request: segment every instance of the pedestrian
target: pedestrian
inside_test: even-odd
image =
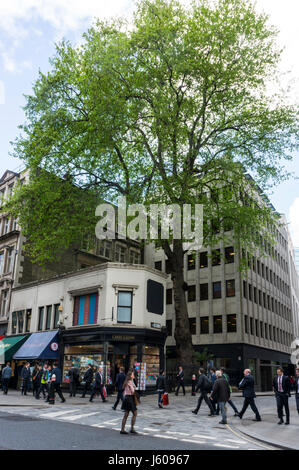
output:
[[[103,402],[105,402],[107,401],[103,393],[104,381],[103,375],[103,371],[102,367],[99,367],[98,370],[95,375],[95,381],[94,383],[92,392],[89,401],[92,402],[93,401],[93,397],[95,396],[97,392],[99,392],[101,396]]]
[[[221,367],[220,370],[223,376],[227,381],[229,385],[230,390],[230,394],[232,393],[232,389],[230,385],[230,379],[228,375],[225,371],[225,368],[223,367]],[[229,398],[228,403],[232,408],[234,411],[234,416],[239,416],[239,412],[237,408],[231,399],[230,400]]]
[[[256,396],[254,389],[254,379],[251,373],[251,369],[244,369],[244,377],[240,383],[238,387],[243,393],[244,401],[242,410],[239,414],[239,417],[241,420],[246,410],[249,405],[255,414],[256,418],[252,421],[262,421],[258,410],[255,403],[254,399]]]
[[[119,368],[119,373],[117,374],[116,379],[115,386],[117,390],[117,398],[113,406],[112,407],[115,411],[117,407],[120,400],[123,402],[123,394],[124,384],[126,377],[125,373],[124,372],[124,368],[122,367]]]
[[[122,404],[122,409],[125,411],[122,423],[120,434],[129,434],[125,430],[126,421],[130,412],[132,412],[131,428],[130,433],[135,434],[139,434],[135,431],[134,426],[136,421],[137,415],[137,408],[138,400],[136,394],[136,387],[134,381],[134,371],[130,370],[127,374],[126,378],[124,382],[124,400]]]
[[[37,363],[35,363],[35,365],[32,371],[32,387],[33,395],[35,398],[38,392],[39,388],[40,385],[36,383],[36,378],[40,370],[39,368],[39,364]]]
[[[193,411],[192,409],[192,413],[197,414],[201,406],[202,401],[204,400],[210,410],[210,415],[208,416],[214,416],[215,412],[211,402],[208,396],[208,395],[212,390],[212,383],[210,379],[205,375],[205,370],[201,367],[198,372],[199,376],[197,386],[195,391],[201,390],[200,391],[200,395],[198,401],[197,406]]]
[[[92,385],[94,373],[93,368],[91,364],[88,364],[88,368],[83,377],[84,387],[83,392],[81,398],[85,398],[86,392],[90,389],[91,383]]]
[[[50,375],[47,364],[44,364],[42,369],[41,372],[40,385],[37,393],[37,397],[39,400],[40,396],[40,392],[41,393],[43,394],[43,398],[46,399],[48,398],[49,390],[49,384],[48,386]]]
[[[191,386],[192,390],[191,392],[191,396],[196,396],[196,390],[195,392],[196,387],[196,383],[197,379],[195,374],[193,374],[192,377],[192,382]]]
[[[217,379],[216,374],[216,370],[215,368],[211,368],[210,371],[210,378],[212,383],[212,387],[213,387],[216,380]],[[215,415],[219,415],[220,410],[219,407],[219,406],[215,400],[211,400],[211,403],[213,407]]]
[[[293,386],[293,388],[295,392],[295,396],[297,411],[299,415],[299,368],[296,368],[296,374]]]
[[[61,388],[62,376],[60,368],[59,368],[57,363],[54,363],[53,367],[50,373],[50,378],[49,399],[49,404],[55,405],[55,393],[57,392],[60,398],[62,403],[66,401],[62,393]]]
[[[210,398],[214,401],[218,403],[221,412],[222,420],[218,424],[227,424],[227,414],[226,403],[230,398],[230,388],[227,380],[223,377],[222,373],[219,369],[216,373],[216,379],[214,383],[212,392]]]
[[[289,425],[290,420],[290,416],[288,400],[291,395],[290,392],[291,388],[291,384],[288,376],[285,376],[281,367],[277,367],[277,374],[273,380],[273,386],[275,393],[276,400],[277,406],[277,411],[279,420],[278,424],[280,425],[284,423],[283,416],[283,408],[285,409],[286,419],[285,425]]]
[[[79,380],[79,370],[72,363],[72,365],[68,372],[69,382],[70,397],[75,397],[76,395],[77,387]]]
[[[39,393],[41,386],[41,382],[43,370],[41,365],[38,365],[38,372],[36,373],[35,382],[35,398],[40,400]]]
[[[178,385],[176,390],[175,395],[178,396],[178,394],[180,387],[182,387],[184,396],[185,396],[184,376],[184,372],[182,366],[179,366],[179,371],[176,377],[177,379]]]
[[[27,392],[30,386],[31,374],[30,368],[30,364],[31,363],[27,362],[22,369],[21,374],[22,383],[21,387],[21,391],[22,395],[27,395]]]
[[[159,408],[163,408],[163,395],[165,392],[166,387],[165,374],[163,369],[161,369],[158,377],[156,381],[156,388],[158,392],[158,404]]]
[[[6,394],[7,396],[9,382],[12,375],[12,369],[10,366],[10,362],[7,362],[5,367],[3,368],[2,373],[2,384],[3,394]]]

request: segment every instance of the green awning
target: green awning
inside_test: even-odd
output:
[[[0,364],[4,364],[8,361],[11,361],[13,356],[16,352],[22,345],[28,337],[28,335],[24,336],[17,336],[5,337],[1,340],[0,341]]]

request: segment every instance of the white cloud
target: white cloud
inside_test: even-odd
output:
[[[297,197],[293,202],[290,207],[289,212],[290,230],[294,246],[299,247],[299,197]]]

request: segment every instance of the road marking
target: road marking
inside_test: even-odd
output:
[[[246,444],[246,441],[242,440],[227,439],[223,439],[226,441],[224,442],[230,442],[238,444]]]
[[[205,441],[201,441],[189,439],[181,439],[181,441],[185,442],[189,442],[199,444],[206,444],[206,443]]]
[[[226,425],[229,430],[238,437],[242,437],[244,440],[254,444],[254,445],[259,446],[268,450],[274,450],[273,447],[271,447],[258,443],[260,442],[254,442],[256,441],[247,438],[247,435],[246,437],[236,432],[227,424],[228,425]]]
[[[197,438],[197,437],[205,439],[216,440],[216,439],[217,438],[208,436],[195,434],[191,436],[196,438]]]
[[[185,436],[190,436],[190,434],[188,433],[177,432],[171,431],[166,431],[167,434],[173,434]]]
[[[148,431],[157,432],[161,430],[154,428],[153,428],[144,428],[144,430]]]
[[[173,436],[167,436],[159,434],[154,434],[154,437],[162,438],[167,439],[179,440],[175,437]]]
[[[60,411],[56,412],[44,413],[38,416],[54,418],[66,414],[70,413],[74,413],[74,409],[70,410],[68,410]]]
[[[238,449],[240,447],[236,446],[231,446],[224,444],[213,444],[214,446],[228,448],[234,449]]]
[[[92,412],[94,413],[89,413],[76,415],[72,416],[64,416],[60,417],[60,419],[70,421],[74,421],[78,419],[87,417],[92,416],[98,414],[100,414],[100,412]]]

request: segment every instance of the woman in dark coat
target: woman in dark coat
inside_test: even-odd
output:
[[[126,421],[131,410],[133,415],[132,417],[130,433],[137,434],[137,433],[134,429],[135,424],[137,416],[137,408],[135,400],[137,395],[135,393],[136,387],[134,383],[134,374],[133,370],[129,370],[129,371],[124,382],[124,398],[121,409],[125,411],[124,416],[122,421],[122,425],[120,433],[123,434],[129,434],[125,430]]]

